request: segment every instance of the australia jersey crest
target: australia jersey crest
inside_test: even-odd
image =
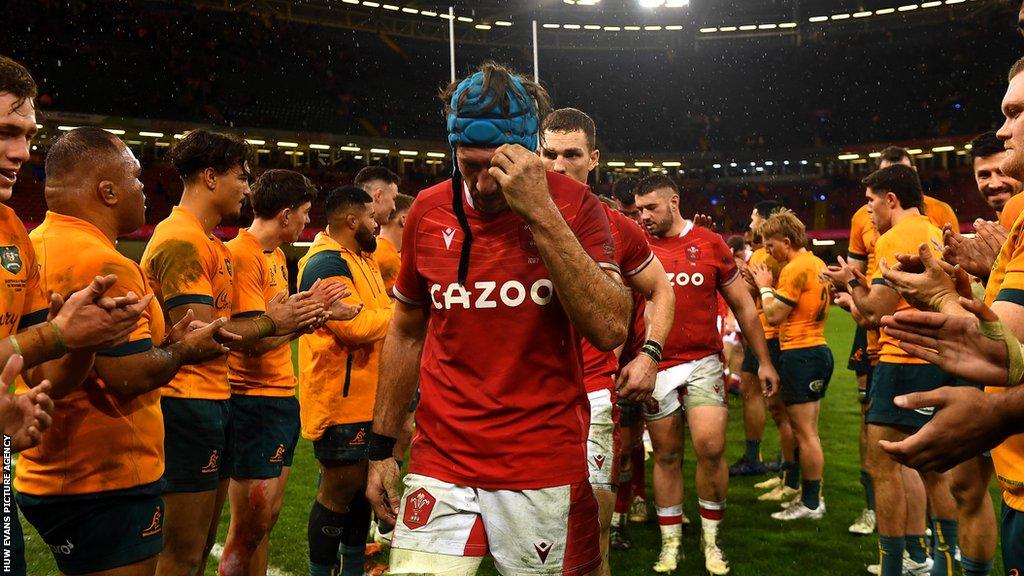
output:
[[[0,246],[0,265],[11,274],[16,274],[21,271],[23,264],[20,253],[19,247],[15,245],[9,245],[5,246]]]

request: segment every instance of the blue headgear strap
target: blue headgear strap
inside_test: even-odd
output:
[[[539,121],[537,110],[532,98],[519,78],[512,76],[507,98],[508,110],[494,103],[494,92],[483,93],[484,72],[478,72],[461,81],[451,97],[450,110],[447,116],[448,141],[452,148],[453,171],[452,175],[453,209],[464,235],[458,271],[458,282],[464,286],[467,277],[472,236],[462,201],[463,190],[462,181],[456,159],[456,147],[461,144],[468,147],[495,148],[505,144],[518,144],[530,150],[534,149],[538,143]]]

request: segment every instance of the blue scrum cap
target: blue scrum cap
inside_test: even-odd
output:
[[[536,105],[520,79],[513,75],[504,103],[496,102],[493,92],[483,93],[485,72],[476,72],[459,83],[451,98],[447,120],[448,140],[453,149],[459,144],[472,147],[493,148],[506,144],[519,144],[530,150],[535,149],[538,143],[539,121]]]

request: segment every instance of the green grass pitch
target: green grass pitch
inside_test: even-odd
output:
[[[827,335],[836,360],[836,370],[822,408],[820,426],[826,461],[823,493],[829,510],[823,520],[781,523],[768,516],[779,508],[774,504],[757,502],[754,484],[763,478],[732,479],[725,522],[721,534],[721,544],[731,564],[732,574],[752,576],[826,574],[864,575],[866,565],[877,561],[877,538],[851,536],[846,529],[865,505],[859,479],[857,435],[859,408],[853,374],[845,369],[853,334],[853,324],[848,315],[835,308],[829,321]],[[296,576],[307,574],[306,520],[316,490],[317,472],[310,441],[300,440],[282,513],[271,539],[270,564],[282,573]],[[625,553],[612,553],[612,572],[621,576],[648,575],[659,551],[660,536],[654,520],[645,525],[630,525],[635,549]],[[684,532],[684,559],[676,574],[704,574],[702,552],[698,549],[699,531],[696,497],[692,489],[695,460],[689,446],[683,470],[686,487],[684,510],[695,524]],[[36,576],[57,575],[51,556],[32,527],[24,522],[29,575]],[[743,436],[740,402],[734,397],[730,398],[729,440],[726,459],[730,464],[743,453]],[[773,457],[779,448],[777,435],[769,422],[763,446],[764,457]],[[222,544],[229,519],[226,505],[222,517],[219,540]],[[205,575],[216,576],[216,563],[212,558]],[[480,574],[497,574],[488,561]],[[993,574],[1000,574],[1002,567],[998,552]],[[993,491],[993,500],[998,503],[998,492]],[[648,501],[653,502],[649,487]]]

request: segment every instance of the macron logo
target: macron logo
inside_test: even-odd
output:
[[[552,548],[552,544],[542,541],[542,542],[534,544],[535,549],[542,564],[545,563]]]
[[[446,247],[446,249],[450,249],[453,240],[455,235],[455,229],[449,227],[442,230],[443,239]]]

